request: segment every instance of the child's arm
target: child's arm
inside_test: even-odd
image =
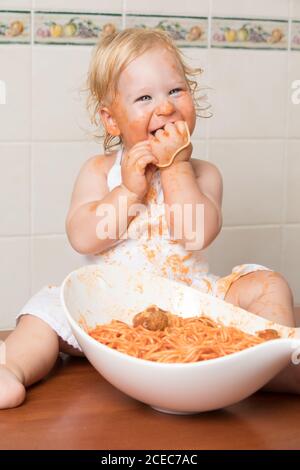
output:
[[[97,235],[97,227],[101,218],[96,215],[97,208],[102,204],[109,204],[115,207],[116,216],[120,212],[117,210],[119,197],[123,196],[127,198],[129,207],[138,200],[135,197],[127,192],[125,188],[119,186],[110,192],[107,183],[107,174],[109,170],[107,159],[111,157],[97,156],[88,160],[83,166],[76,180],[72,195],[70,208],[66,220],[66,231],[70,242],[73,248],[78,252],[82,254],[93,254],[100,253],[116,243],[122,234],[112,235],[103,239],[99,239]],[[127,213],[123,212],[121,216],[123,220],[118,220],[116,226],[117,227],[125,225],[125,231],[130,221]]]
[[[182,233],[182,238],[175,238],[186,246],[193,243],[195,249],[199,250],[205,248],[211,244],[221,230],[222,222],[222,213],[221,211],[223,187],[222,182],[222,177],[216,166],[208,162],[194,159],[187,161],[176,161],[169,167],[161,170],[161,178],[166,206],[166,212],[169,229],[172,239],[175,233]],[[190,204],[192,208],[193,221],[195,221],[195,210],[196,204],[204,204],[204,227],[197,227],[198,231],[203,229],[203,238],[202,242],[196,242],[202,237],[197,237],[193,240],[187,238],[190,228],[186,225],[191,221],[186,216],[186,220],[174,219],[169,209],[174,204],[178,204],[181,208],[182,213],[184,213],[184,204]],[[176,223],[183,223],[181,227],[175,226]],[[195,231],[195,224],[192,226]]]
[[[107,184],[107,175],[114,161],[114,157],[100,156],[93,157],[84,164],[76,180],[72,196],[71,203],[66,222],[66,229],[69,240],[74,249],[82,254],[96,254],[106,250],[115,244],[125,232],[134,215],[129,215],[131,206],[140,203],[147,190],[152,171],[145,169],[149,163],[157,161],[148,150],[148,144],[138,143],[123,157],[122,168],[122,177],[123,183],[110,191]],[[99,233],[99,227],[103,227],[106,233]],[[119,211],[120,200],[122,205]],[[100,222],[105,219],[105,224]],[[104,212],[100,215],[99,210]]]

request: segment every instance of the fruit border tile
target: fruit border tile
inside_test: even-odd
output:
[[[126,27],[137,27],[144,28],[148,27],[161,29],[168,32],[179,47],[207,47],[208,17],[177,16],[157,15],[129,14],[126,14]]]
[[[291,43],[291,49],[300,51],[300,21],[294,21],[292,24]]]
[[[241,18],[228,18],[212,17],[212,47],[225,48],[268,49],[286,50],[288,47],[288,20],[268,20]]]
[[[73,12],[69,13],[63,12],[47,12],[37,11],[34,16],[35,17],[34,26],[34,42],[37,44],[49,44],[92,45],[96,43],[99,36],[103,34],[108,34],[122,29],[122,15],[109,13],[102,14],[90,13],[81,13]]]
[[[122,13],[111,13],[51,11],[34,11],[32,15],[30,11],[0,10],[0,44],[31,44],[31,22],[34,21],[34,44],[77,45],[95,45],[99,36],[121,30],[123,26],[123,18]],[[212,17],[211,26],[211,47],[216,48],[279,50],[287,50],[289,42],[289,24],[287,19]],[[126,27],[159,28],[169,33],[179,47],[204,48],[209,47],[209,37],[208,18],[197,16],[140,14],[129,12],[124,17]],[[290,42],[292,50],[300,51],[300,21],[296,19],[292,21]]]
[[[31,15],[30,11],[20,11],[0,10],[0,44],[14,43],[19,44],[27,44],[31,42]]]

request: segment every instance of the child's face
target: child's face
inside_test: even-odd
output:
[[[194,103],[183,73],[173,54],[165,49],[153,48],[131,62],[120,75],[116,98],[113,104],[110,108],[112,116],[111,121],[115,122],[115,129],[121,136],[126,150],[130,149],[134,144],[148,139],[151,132],[163,126],[168,122],[183,120],[187,122],[191,135],[194,129],[196,118]]]

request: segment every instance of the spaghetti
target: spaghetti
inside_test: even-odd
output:
[[[92,329],[86,328],[89,335],[104,345],[123,353],[146,360],[164,363],[187,363],[213,359],[243,350],[279,336],[275,330],[264,330],[267,334],[259,336],[248,334],[234,327],[226,326],[205,316],[183,318],[163,311],[152,305],[143,312],[135,316],[140,320],[132,323],[137,326],[131,326],[119,320],[113,320],[108,324],[98,325]],[[150,310],[160,310],[167,318],[167,325],[162,329],[148,329],[140,322],[142,313],[146,312],[148,320]]]
[[[159,163],[155,165],[160,168],[165,168],[171,165],[173,162],[178,153],[187,147],[190,143],[191,142],[190,137],[189,129],[188,125],[186,121],[184,121],[186,129],[187,136],[187,140],[185,144],[184,144],[174,152],[174,154],[170,157],[169,161],[164,164],[161,164]]]

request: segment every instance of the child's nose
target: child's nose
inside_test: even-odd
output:
[[[167,115],[172,114],[175,110],[175,108],[172,102],[171,103],[168,99],[164,99],[166,100],[162,100],[156,107],[155,110],[155,114],[158,115]]]

